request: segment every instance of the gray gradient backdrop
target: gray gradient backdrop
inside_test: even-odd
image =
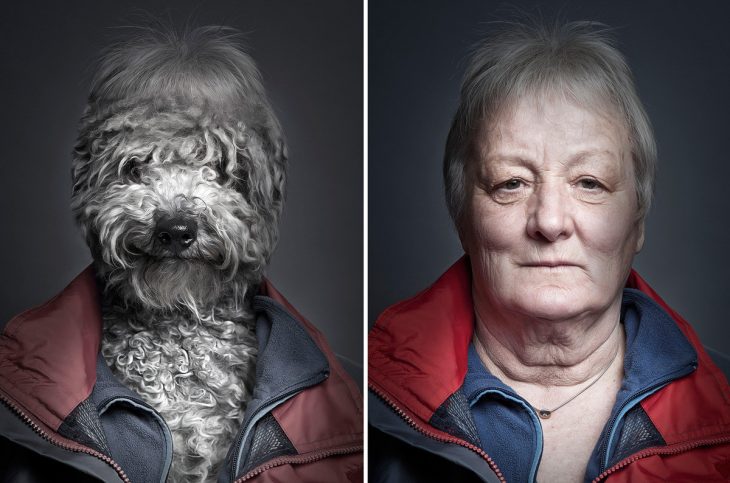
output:
[[[727,27],[730,3],[717,1],[573,1],[552,2],[518,1],[509,3],[532,12],[538,3],[546,16],[561,11],[568,20],[598,20],[615,28],[619,44],[635,74],[639,92],[655,128],[660,158],[654,207],[648,218],[646,242],[634,265],[665,300],[693,324],[705,345],[730,354],[728,275],[730,162],[727,155],[730,103],[730,34]],[[443,201],[441,167],[445,139],[458,101],[458,91],[467,50],[489,26],[485,23],[505,17],[504,3],[484,0],[454,2],[442,1],[369,1],[369,317],[371,323],[384,308],[425,288],[462,253]]]
[[[90,262],[88,251],[72,220],[69,207],[71,153],[90,78],[89,65],[114,32],[110,27],[128,25],[136,8],[180,23],[194,17],[193,24],[226,24],[244,31],[245,42],[263,74],[265,85],[288,140],[290,160],[288,191],[279,245],[268,275],[291,303],[324,332],[337,352],[355,361],[362,361],[362,241],[363,237],[362,200],[363,145],[362,136],[363,49],[362,4],[356,1],[225,1],[137,1],[14,2],[4,5],[0,28],[2,155],[0,163],[0,206],[4,207],[0,243],[0,326],[16,313],[44,301],[59,291]]]

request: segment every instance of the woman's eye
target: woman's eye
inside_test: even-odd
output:
[[[584,178],[586,179],[581,179],[579,182],[579,186],[584,189],[591,190],[595,190],[603,188],[603,187],[599,182],[594,179],[588,178]]]
[[[498,187],[508,190],[515,190],[520,188],[523,184],[521,180],[519,179],[511,179],[503,183]]]
[[[528,195],[529,191],[529,183],[520,178],[512,178],[495,184],[490,190],[492,198],[499,203],[503,204],[507,204],[518,201]]]

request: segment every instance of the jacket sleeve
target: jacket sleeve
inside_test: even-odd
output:
[[[410,445],[380,431],[371,425],[369,429],[369,482],[374,483],[442,482],[447,481],[470,482],[481,482],[473,472],[446,459]]]
[[[0,477],[0,483],[45,483],[55,481],[64,481],[84,483],[98,482],[101,481],[63,464],[50,459],[16,444],[1,436],[0,437]]]

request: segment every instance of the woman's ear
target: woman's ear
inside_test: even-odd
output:
[[[466,227],[465,219],[469,217],[465,215],[467,214],[462,214],[456,222],[456,230],[463,250],[468,256],[470,253],[470,243],[469,245],[470,238],[469,231]]]
[[[635,253],[638,254],[643,247],[645,236],[645,225],[643,217],[641,220],[637,221],[637,228],[636,226],[637,234]]]

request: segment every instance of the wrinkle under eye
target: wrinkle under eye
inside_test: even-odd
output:
[[[495,184],[488,191],[493,200],[501,204],[509,204],[523,198],[528,192],[529,184],[524,180],[520,178],[510,178],[505,181]]]

